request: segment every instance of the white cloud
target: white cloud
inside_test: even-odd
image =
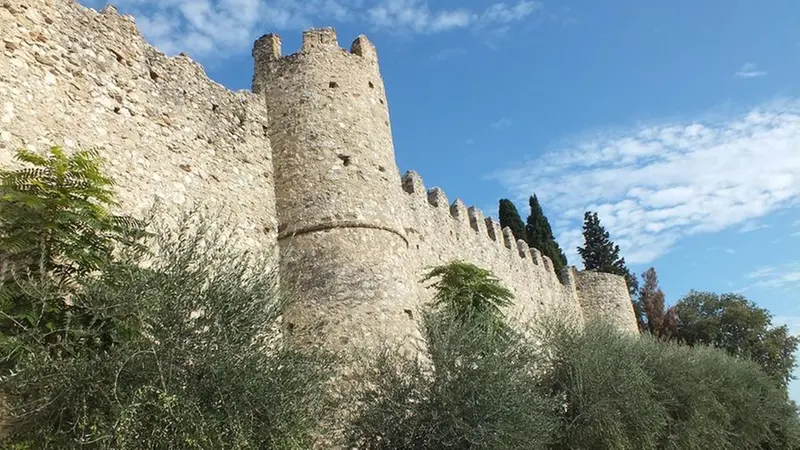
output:
[[[502,118],[492,123],[491,122],[490,127],[494,129],[500,129],[507,128],[511,126],[511,121],[507,118]]]
[[[736,254],[736,251],[733,249],[729,249],[731,248],[725,250],[725,252],[729,254]]]
[[[752,286],[775,289],[794,290],[800,287],[800,261],[795,261],[779,266],[763,268],[747,274],[746,278],[754,281]]]
[[[288,30],[297,31],[314,26],[334,26],[341,23],[364,21],[363,27],[369,26],[374,29],[428,34],[470,27],[498,26],[521,20],[534,13],[539,7],[538,2],[522,0],[515,4],[496,3],[481,11],[462,8],[434,9],[423,0],[384,0],[370,4],[363,0],[162,0],[157,2],[150,0],[80,0],[83,4],[100,9],[105,3],[115,3],[123,13],[133,15],[144,36],[165,53],[173,54],[183,50],[197,57],[210,55],[220,59],[221,55],[249,51],[254,40],[263,33]]]
[[[766,71],[759,70],[756,64],[750,63],[745,63],[734,75],[735,77],[742,78],[751,78],[762,77],[767,75]]]
[[[749,221],[742,225],[742,226],[739,230],[740,233],[747,233],[763,229],[771,228],[771,225],[764,224],[760,224],[755,221]]]
[[[447,10],[432,10],[425,0],[384,0],[367,11],[369,20],[375,27],[403,31],[408,30],[419,33],[433,33],[471,26],[489,26],[495,24],[506,24],[524,19],[540,8],[539,3],[533,1],[521,0],[515,5],[509,5],[505,3],[494,3],[481,13],[463,8]]]
[[[575,248],[582,244],[581,227],[584,210],[597,211],[603,223],[630,263],[648,263],[669,251],[682,237],[739,226],[800,201],[800,101],[787,101],[763,106],[741,115],[711,122],[662,123],[619,132],[605,132],[581,138],[532,159],[494,173],[490,177],[502,183],[520,200],[535,192],[547,210],[555,212],[550,223],[556,223],[559,241],[576,262]]]

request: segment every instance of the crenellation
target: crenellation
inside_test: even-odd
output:
[[[413,194],[419,196],[427,195],[426,189],[423,181],[421,177],[417,172],[413,171],[407,171],[402,178],[402,187],[405,192],[409,194]]]
[[[503,243],[506,248],[511,249],[513,244],[516,240],[511,229],[507,226],[502,228],[503,239]]]
[[[336,33],[333,28],[325,27],[327,28],[314,28],[304,31],[302,35],[302,44],[301,51],[306,53],[320,50],[325,51],[343,51],[339,46]]]
[[[495,244],[499,244],[502,243],[503,237],[502,227],[498,222],[491,218],[487,218],[485,221],[487,228],[488,235]]]
[[[544,267],[544,263],[543,261],[541,252],[537,249],[533,247],[529,247],[529,254],[530,252],[531,259],[535,265],[542,267]]]
[[[377,64],[378,61],[376,47],[363,35],[359,35],[353,42],[350,50],[352,54],[360,56],[370,63]]]
[[[107,161],[107,173],[117,181],[122,212],[140,215],[159,199],[170,213],[198,204],[227,213],[246,247],[272,249],[278,246],[281,282],[303,294],[284,318],[297,337],[305,326],[322,325],[322,330],[305,337],[337,349],[346,345],[368,347],[391,341],[409,348],[418,337],[418,329],[407,313],[431,298],[431,292],[418,282],[426,267],[455,260],[470,262],[493,272],[518,298],[508,313],[527,321],[546,310],[562,306],[579,321],[609,316],[624,329],[636,328],[623,278],[612,275],[579,272],[567,267],[556,284],[552,261],[514,236],[511,230],[458,199],[451,203],[438,186],[427,190],[419,173],[410,170],[401,177],[396,164],[387,98],[374,45],[362,34],[354,40],[349,51],[340,48],[334,28],[306,29],[300,51],[284,56],[280,36],[267,33],[255,41],[252,52],[254,67],[252,91],[232,92],[208,79],[202,66],[184,54],[171,58],[145,43],[130,16],[122,16],[110,5],[98,13],[69,0],[25,0],[26,13],[13,13],[0,1],[0,32],[6,45],[0,61],[0,105],[6,113],[0,122],[0,163],[11,164],[12,149],[27,147],[39,152],[55,144],[69,149],[98,148]],[[47,45],[31,41],[31,33],[40,33]]]
[[[442,206],[449,205],[449,202],[447,197],[443,190],[438,187],[434,187],[428,190],[427,195],[428,202],[431,206],[438,207]]]
[[[519,256],[524,259],[526,259],[530,256],[528,251],[529,247],[526,241],[522,240],[523,239],[519,239],[516,241],[516,245],[518,252]]]
[[[478,233],[478,235],[483,236],[488,236],[485,222],[482,211],[474,206],[470,206],[468,210],[470,225],[474,231]]]
[[[455,219],[461,223],[465,223],[469,221],[468,212],[467,208],[464,203],[461,199],[456,199],[450,206],[450,214],[454,220]]]
[[[546,255],[541,254],[544,269],[548,275],[552,274],[554,275],[555,273],[554,266],[552,262],[551,258]]]

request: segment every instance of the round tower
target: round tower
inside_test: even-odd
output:
[[[581,271],[576,273],[576,287],[585,323],[604,321],[621,331],[636,334],[638,330],[637,323],[626,281],[624,277],[612,274],[593,271]]]
[[[304,341],[308,338],[339,348],[350,346],[366,348],[383,341],[403,342],[415,334],[413,280],[408,280],[405,259],[408,243],[401,222],[403,194],[395,159],[386,97],[374,46],[363,35],[356,38],[349,52],[339,47],[334,29],[326,28],[304,31],[301,51],[287,56],[281,55],[281,41],[277,35],[266,35],[256,41],[253,51],[255,64],[253,91],[264,96],[268,108],[269,122],[268,130],[273,150],[282,284],[289,284],[296,298],[286,317],[288,334]]]

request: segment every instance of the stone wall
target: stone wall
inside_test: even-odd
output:
[[[99,13],[79,5],[73,0],[6,0],[0,3],[0,166],[12,165],[13,152],[19,148],[41,151],[58,144],[67,150],[95,148],[106,161],[106,173],[115,179],[122,211],[139,216],[147,212],[157,199],[170,212],[202,204],[236,224],[246,246],[274,246],[277,231],[270,143],[267,134],[267,116],[264,100],[248,92],[235,93],[208,79],[201,66],[185,56],[170,58],[147,44],[138,32],[131,17],[119,15],[112,6]]]
[[[403,178],[403,188],[406,193],[407,225],[406,229],[409,240],[409,271],[414,280],[419,280],[429,266],[445,263],[455,259],[469,262],[493,272],[515,296],[514,306],[506,313],[516,321],[527,322],[544,313],[558,314],[562,318],[568,319],[580,326],[584,319],[579,303],[572,269],[565,270],[560,279],[554,271],[551,260],[521,240],[515,240],[509,228],[501,229],[499,223],[484,217],[479,209],[472,207],[467,208],[461,200],[457,199],[450,204],[445,193],[439,188],[426,189],[419,174],[409,171]],[[417,296],[423,300],[432,297],[432,292],[419,284]]]
[[[322,321],[323,331],[315,337],[337,346],[367,347],[387,334],[410,344],[418,334],[413,312],[433,294],[419,282],[427,267],[459,258],[493,271],[517,297],[509,314],[524,322],[550,310],[579,323],[601,317],[610,319],[622,329],[635,331],[636,324],[623,278],[568,270],[557,278],[551,261],[472,208],[457,200],[451,204],[441,189],[427,189],[418,174],[411,172],[401,178],[396,167],[387,102],[374,47],[361,35],[348,51],[340,49],[332,29],[306,31],[302,49],[293,55],[282,56],[279,38],[269,34],[255,44],[254,92],[232,92],[208,79],[201,66],[184,56],[169,58],[145,43],[130,17],[119,15],[112,6],[98,13],[71,0],[0,0],[0,166],[14,165],[12,154],[19,148],[43,151],[56,144],[71,150],[95,147],[106,160],[106,172],[117,181],[122,212],[141,216],[158,200],[173,213],[201,204],[223,214],[242,236],[238,243],[249,248],[272,248],[280,241],[282,280],[295,279],[301,298],[287,323]]]
[[[576,281],[581,307],[585,317],[595,320],[604,320],[621,330],[637,334],[638,328],[633,307],[624,278],[611,274],[587,271],[576,272]]]

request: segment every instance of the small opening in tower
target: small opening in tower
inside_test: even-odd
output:
[[[374,88],[374,86],[373,82],[369,81],[368,84],[369,88]]]
[[[154,81],[157,81],[159,77],[159,75],[151,69],[149,72],[149,74],[150,78]]]
[[[341,154],[338,155],[338,156],[344,166],[349,166],[351,163],[351,157],[347,155]]]
[[[379,100],[381,104],[385,104],[385,101],[383,99],[379,99]]]
[[[404,309],[404,313],[408,316],[409,319],[413,319],[413,311],[410,309]]]
[[[332,81],[330,82],[329,83],[329,88],[338,88],[339,86],[337,82],[333,81]]]

